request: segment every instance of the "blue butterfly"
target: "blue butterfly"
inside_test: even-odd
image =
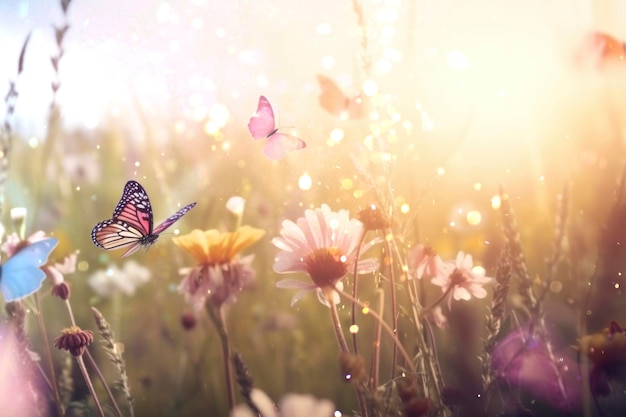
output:
[[[39,267],[46,263],[51,252],[58,245],[58,239],[54,238],[48,238],[28,245],[16,253],[4,264],[0,266],[0,290],[6,302],[10,302],[19,300],[28,296],[39,290],[46,275]]]

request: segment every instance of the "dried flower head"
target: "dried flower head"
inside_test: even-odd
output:
[[[365,227],[365,230],[382,230],[386,229],[390,227],[390,222],[388,218],[383,211],[378,208],[375,204],[371,204],[370,206],[360,211],[357,215],[357,219],[362,222]]]
[[[70,285],[68,282],[63,281],[60,284],[53,286],[52,290],[52,294],[62,300],[68,300],[71,294]]]
[[[365,367],[363,358],[361,356],[345,352],[342,352],[339,360],[343,378],[347,381],[349,381],[356,384],[360,384],[366,381],[368,377]]]
[[[196,327],[197,322],[197,318],[195,312],[189,311],[182,313],[180,321],[182,326],[184,330],[191,330]]]
[[[94,340],[93,332],[89,330],[83,330],[76,326],[74,326],[61,330],[61,335],[54,340],[54,346],[58,349],[69,351],[74,356],[81,356],[85,350]]]
[[[433,409],[432,401],[428,398],[424,398],[420,393],[420,391],[417,385],[417,378],[413,375],[407,375],[406,377],[396,380],[398,396],[402,402],[404,414],[407,417],[419,417],[428,415],[429,411]]]

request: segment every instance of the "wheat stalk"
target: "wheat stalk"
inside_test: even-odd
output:
[[[123,393],[127,401],[131,417],[135,416],[133,407],[134,401],[130,391],[125,363],[122,356],[122,353],[115,341],[113,333],[109,324],[101,313],[96,308],[92,307],[93,314],[100,334],[103,340],[104,349],[109,359],[117,369],[121,379],[118,381],[117,385]]]

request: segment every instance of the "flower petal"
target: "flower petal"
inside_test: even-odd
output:
[[[317,287],[313,284],[304,282],[299,280],[289,279],[284,279],[276,283],[276,288],[287,289],[302,289],[311,290]]]

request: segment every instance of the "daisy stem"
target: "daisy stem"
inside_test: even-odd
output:
[[[222,352],[225,368],[225,376],[229,402],[230,409],[233,409],[235,405],[235,394],[232,364],[232,353],[225,321],[225,315],[223,306],[215,307],[211,304],[207,302],[207,310],[218,332],[222,347]]]
[[[53,392],[55,405],[59,416],[63,416],[66,414],[62,403],[55,371],[53,363],[52,356],[49,345],[49,340],[47,336],[43,315],[41,313],[40,302],[39,297],[37,292],[35,292],[34,297],[36,305],[36,313],[39,330],[42,338],[44,354],[49,368],[50,377],[49,378],[51,387]]]
[[[98,398],[86,368],[83,360],[82,355],[76,357],[77,362],[90,393],[93,398],[99,413],[101,417],[105,417],[105,415]]]
[[[354,299],[357,299],[358,281],[358,263],[360,255],[360,251],[365,237],[365,232],[362,230],[360,239],[356,249],[353,276],[353,283],[352,294]],[[351,309],[351,324],[356,327],[356,303],[352,302]],[[359,352],[358,350],[357,332],[353,332],[352,336],[354,352],[357,356]]]
[[[371,314],[374,319],[378,321],[381,325],[383,329],[387,332],[392,339],[398,346],[400,353],[407,364],[411,372],[414,374],[416,373],[416,368],[407,352],[397,338],[395,334],[388,324],[383,320],[381,316],[372,310],[369,306],[358,300],[351,297],[351,295],[335,287],[334,290],[338,292],[342,296],[354,302],[362,308],[367,309],[367,313],[363,314]]]
[[[440,303],[446,299],[455,287],[454,285],[450,285],[448,289],[434,302],[429,306],[422,309],[420,313],[420,317],[422,317],[430,312],[438,306]]]
[[[395,276],[392,258],[392,253],[390,243],[388,239],[385,239],[385,247],[386,255],[389,259],[389,274],[391,290],[392,328],[393,331],[396,336],[398,331],[397,324],[398,313],[397,312],[397,302],[395,282]],[[391,376],[392,381],[395,377],[397,362],[398,343],[396,343],[397,337],[393,342],[392,353]],[[388,229],[385,234],[392,234]]]
[[[381,338],[382,328],[381,323],[377,321],[375,325],[375,337],[373,346],[371,362],[370,369],[370,388],[374,391],[378,387],[379,379],[380,353]],[[384,293],[381,289],[378,292],[379,298],[378,296],[379,315],[382,315],[384,308]]]
[[[338,312],[335,304],[333,300],[333,289],[329,288],[324,293],[330,307],[329,307],[334,329],[341,353],[350,354],[350,351],[346,340],[342,330]],[[363,417],[369,417],[365,395],[362,389],[355,386],[360,410],[360,415]]]
[[[332,287],[328,290],[324,292],[330,306],[330,311],[334,329],[340,349],[341,353],[350,353],[348,345],[343,333],[337,309],[332,296]]]
[[[65,302],[71,322],[72,326],[76,326],[75,317],[74,319],[73,311],[70,303],[68,298]]]

